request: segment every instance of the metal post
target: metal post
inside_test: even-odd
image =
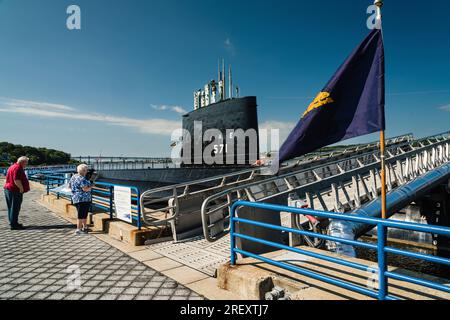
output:
[[[235,215],[236,207],[234,206],[232,206],[230,216],[230,242],[231,252],[230,250],[231,255],[230,259],[230,263],[232,266],[236,265],[236,261],[235,244],[235,235],[234,237],[235,229]]]
[[[385,300],[388,294],[388,290],[387,288],[388,284],[388,280],[385,274],[387,270],[386,263],[386,254],[385,250],[387,237],[386,231],[386,227],[380,223],[377,225],[378,249],[377,251],[378,255],[378,286],[379,284],[378,299],[381,300]]]
[[[137,227],[138,225],[138,230],[141,230],[141,215],[140,198],[140,192],[137,188],[136,190],[137,194],[137,204],[138,216]]]
[[[111,186],[109,187],[110,193],[110,218],[112,221],[113,217],[113,187]]]
[[[381,130],[380,137],[380,150],[381,156],[380,154],[381,162],[381,192],[382,218],[385,219],[387,218],[386,201],[387,190],[386,189],[386,175],[385,154],[385,132]]]

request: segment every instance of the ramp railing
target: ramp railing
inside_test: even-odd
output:
[[[149,190],[143,193],[140,200],[142,211],[142,215],[144,224],[152,226],[158,226],[170,223],[176,240],[178,231],[182,231],[193,226],[192,220],[198,220],[197,226],[201,228],[202,220],[200,214],[200,207],[202,202],[209,196],[230,188],[248,183],[257,180],[264,179],[267,177],[260,174],[260,168],[252,168],[225,175],[208,178]],[[355,154],[364,154],[374,152],[378,147],[378,142],[342,148],[341,150],[328,152],[322,151],[312,153],[298,159],[287,166],[279,170],[284,173],[299,170],[314,163],[324,163],[337,159],[348,158]],[[392,148],[406,145],[413,141],[412,133],[391,138],[387,142],[388,147]],[[183,218],[180,218],[180,213],[189,215],[190,223],[183,223]],[[192,216],[198,214],[198,218]]]
[[[320,208],[325,211],[346,212],[358,208],[363,204],[378,197],[381,189],[380,164],[380,152],[376,151],[318,165],[302,170],[283,173],[261,180],[239,185],[211,195],[203,202],[201,211],[203,224],[203,232],[206,239],[211,242],[218,240],[229,232],[230,207],[235,200],[247,200],[255,202],[267,202],[287,204],[289,194],[295,194],[306,201],[311,209]],[[389,191],[414,179],[430,170],[450,161],[450,132],[408,143],[404,145],[388,147],[386,160],[387,172],[387,187]]]
[[[236,265],[238,253],[244,257],[250,257],[274,266],[317,280],[381,300],[395,300],[400,299],[389,293],[389,278],[445,292],[450,294],[450,286],[421,278],[389,271],[387,264],[387,254],[397,255],[450,266],[450,259],[398,249],[387,246],[387,229],[391,228],[450,236],[450,228],[411,223],[330,212],[319,211],[246,201],[237,201],[231,207],[230,227],[231,257],[231,265]],[[315,233],[251,220],[238,217],[237,211],[244,207],[255,208],[279,212],[289,212],[296,215],[306,215],[315,217],[363,223],[377,227],[377,245],[373,244]],[[304,236],[312,237],[377,251],[378,265],[376,269],[370,266],[329,255],[314,252],[296,247],[288,246],[237,232],[236,228],[239,224],[244,224],[262,228]],[[306,269],[292,263],[276,261],[265,256],[240,249],[236,245],[237,238],[271,247],[275,249],[288,251],[329,262],[335,264],[367,272],[369,280],[376,273],[378,280],[378,286],[366,287]]]

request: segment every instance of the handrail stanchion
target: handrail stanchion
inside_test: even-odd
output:
[[[378,287],[379,285],[378,292],[378,300],[385,300],[388,293],[388,286],[386,274],[387,263],[386,262],[386,253],[385,249],[387,240],[386,226],[379,224],[377,226],[377,235],[378,239],[377,240],[378,248],[377,252],[378,256]]]
[[[109,201],[110,199],[109,208],[110,218],[112,221],[113,217],[113,188],[111,185],[109,188],[110,195],[109,193]]]
[[[140,196],[140,190],[137,188],[135,188],[137,196],[137,224],[138,230],[141,230],[142,226],[141,219],[141,213]]]
[[[230,259],[230,263],[233,267],[236,263],[236,259],[235,244],[235,212],[237,207],[234,204],[231,208],[230,217],[230,245],[231,249],[230,253],[231,255]]]
[[[49,183],[49,179],[47,176],[46,179],[46,183],[47,197],[50,193]]]

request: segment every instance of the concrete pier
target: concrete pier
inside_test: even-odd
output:
[[[11,231],[9,227],[4,196],[0,191],[0,299],[69,300],[137,300],[168,299],[196,300],[205,299],[197,293],[100,239],[96,235],[74,236],[74,225],[51,212],[36,202],[44,191],[34,188],[31,192],[25,195],[20,220],[28,229],[21,231]]]

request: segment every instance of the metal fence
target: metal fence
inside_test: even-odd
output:
[[[344,214],[318,211],[245,201],[237,201],[231,208],[230,230],[231,242],[231,265],[236,265],[237,254],[253,258],[296,273],[381,300],[398,300],[399,298],[389,294],[389,278],[398,280],[450,293],[450,286],[445,285],[419,278],[392,272],[387,269],[387,254],[393,254],[450,266],[450,259],[412,252],[398,249],[387,246],[387,228],[399,229],[450,236],[450,228],[417,224]],[[377,226],[377,245],[354,240],[344,239],[316,233],[269,224],[237,217],[236,212],[240,207],[246,207],[263,209],[280,212],[288,212],[300,215],[306,215],[324,218],[356,222]],[[378,261],[378,271],[365,265],[347,260],[296,248],[235,232],[237,223],[250,225],[278,231],[291,233],[364,248],[377,251]],[[278,249],[285,250],[319,259],[359,270],[372,272],[378,274],[378,290],[373,290],[299,267],[287,263],[281,262],[237,248],[236,243],[237,238],[258,243]]]
[[[92,202],[91,209],[95,208],[110,215],[110,219],[114,219],[116,210],[114,199],[114,187],[121,187],[130,188],[132,193],[130,198],[132,223],[135,223],[140,231],[142,227],[142,219],[140,201],[140,192],[137,187],[100,182],[95,182],[92,192]],[[59,198],[63,198],[72,202],[71,196],[57,190],[55,190],[68,182],[68,178],[63,175],[48,175],[40,179],[29,179],[32,181],[38,182],[45,185],[47,194],[55,194],[59,200]]]

